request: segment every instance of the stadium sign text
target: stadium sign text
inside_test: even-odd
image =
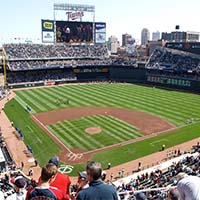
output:
[[[48,29],[52,30],[53,28],[53,22],[45,22],[44,21],[43,26],[45,29]]]
[[[68,18],[72,20],[74,20],[80,18],[84,16],[84,12],[82,11],[78,11],[76,12],[66,12],[66,15],[68,15]]]

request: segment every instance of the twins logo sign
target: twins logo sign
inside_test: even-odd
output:
[[[70,165],[60,165],[58,169],[59,171],[65,174],[70,174],[73,170],[74,167]]]

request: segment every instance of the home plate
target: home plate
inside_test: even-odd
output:
[[[29,160],[28,158],[28,162],[34,162],[36,160],[34,158],[30,158]]]

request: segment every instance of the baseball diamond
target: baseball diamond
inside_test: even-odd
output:
[[[31,146],[35,156],[41,163],[45,163],[47,158],[54,154],[59,155],[61,162],[74,165],[73,172],[81,169],[86,160],[91,159],[101,160],[105,166],[108,161],[112,162],[113,166],[160,150],[163,141],[167,147],[170,147],[196,137],[198,137],[199,111],[198,103],[199,99],[199,95],[185,93],[176,91],[170,91],[161,89],[130,84],[112,83],[95,83],[91,84],[71,84],[60,86],[36,88],[25,90],[15,90],[16,97],[7,104],[5,108],[10,118],[16,126],[19,122],[17,121],[24,118],[25,124],[20,126],[25,136],[25,142]],[[87,134],[85,130],[93,127],[99,127],[102,132],[95,134]],[[56,104],[55,99],[63,100],[68,99],[70,104]],[[15,109],[20,110],[20,118],[15,116]],[[31,111],[26,110],[27,104]],[[119,152],[123,157],[118,158]],[[189,130],[190,134],[187,134]]]

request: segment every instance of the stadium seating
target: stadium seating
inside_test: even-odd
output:
[[[157,47],[152,54],[149,59],[148,63],[146,64],[146,68],[148,69],[159,70],[163,72],[169,72],[179,74],[187,73],[192,74],[192,73],[199,74],[200,72],[200,59],[198,55],[190,53],[183,51],[176,50],[162,47]]]
[[[12,59],[35,59],[56,58],[81,58],[90,57],[92,58],[97,57],[99,58],[100,56],[104,57],[108,56],[108,52],[106,46],[104,45],[70,45],[63,43],[61,44],[50,45],[36,44],[6,44],[5,43],[4,48],[6,52],[6,55],[9,60]]]
[[[61,44],[48,45],[38,44],[6,44],[3,46],[5,50],[6,54],[7,64],[8,69],[12,71],[34,70],[41,69],[48,69],[64,67],[89,66],[94,66],[115,65],[119,66],[119,65],[123,66],[124,65],[135,66],[136,62],[136,58],[110,58],[106,45],[94,44],[96,45],[71,45],[63,43]]]
[[[172,164],[167,167],[166,169],[160,170],[159,169],[151,171],[151,169],[148,169],[135,174],[136,178],[131,178],[127,183],[127,177],[119,180],[114,184],[118,183],[117,186],[117,190],[120,195],[121,199],[134,199],[134,193],[140,192],[144,192],[146,195],[148,200],[149,199],[166,199],[168,188],[175,188],[177,183],[176,179],[174,178],[178,173],[183,172],[187,173],[189,175],[199,176],[200,178],[200,172],[199,168],[200,164],[200,145],[198,144],[194,146],[193,146],[191,154],[186,153],[181,156],[177,158],[175,158],[179,160],[175,163],[172,159]],[[134,177],[132,174],[130,177]]]
[[[198,144],[193,146],[191,152],[182,152],[182,154],[174,154],[173,158],[163,163],[163,169],[155,169],[158,167],[154,166],[154,170],[150,168],[137,172],[133,174],[128,177],[123,177],[112,182],[108,180],[107,183],[112,185],[116,188],[120,198],[122,200],[126,199],[127,200],[135,199],[135,195],[140,192],[143,192],[146,196],[148,200],[159,199],[166,199],[167,191],[171,188],[175,188],[177,183],[176,179],[174,177],[180,172],[185,172],[190,175],[200,176],[200,145]],[[5,169],[1,169],[0,189],[4,192],[4,196],[6,197],[14,193],[14,189],[10,182],[10,178],[15,177],[20,175],[24,175],[17,167],[11,157],[12,156],[5,156],[7,165]],[[27,188],[31,188],[36,184],[35,181],[27,179],[28,185],[27,183]],[[1,149],[6,148],[6,145],[2,136],[1,135],[0,145]],[[73,185],[70,187],[74,188]]]

